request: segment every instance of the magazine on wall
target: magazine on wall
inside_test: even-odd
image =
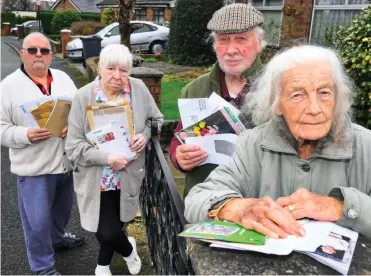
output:
[[[348,274],[348,272],[352,259],[358,237],[358,233],[352,230],[336,225],[328,236],[314,252],[301,252],[330,267],[334,269],[344,275]]]
[[[178,131],[175,135],[179,141],[183,144],[185,143],[185,137],[196,137],[209,136],[221,134],[234,134],[239,135],[245,128],[241,121],[231,111],[228,107],[224,106],[217,111],[205,118],[200,121]]]

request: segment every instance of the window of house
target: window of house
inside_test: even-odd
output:
[[[367,0],[315,0],[311,24],[310,35],[310,41],[321,44],[323,38],[326,33],[328,34],[335,31],[338,26],[342,25],[346,25],[354,16],[359,14],[362,8],[368,7]]]
[[[147,19],[147,10],[146,8],[143,8],[139,9],[134,9],[134,20],[142,21],[146,21]]]
[[[164,8],[154,8],[153,11],[154,19],[153,17],[154,22],[164,22]]]
[[[282,18],[282,14],[283,0],[252,0],[252,5],[262,13],[264,18],[264,24],[262,27],[265,32],[264,38],[268,45],[278,45],[279,43],[281,28]]]

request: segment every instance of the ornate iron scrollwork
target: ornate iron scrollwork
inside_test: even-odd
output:
[[[186,253],[186,243],[184,238],[178,236],[187,222],[184,217],[184,204],[178,192],[158,139],[154,136],[147,145],[146,160],[146,175],[141,189],[140,198],[140,202],[142,214],[142,220],[145,225],[148,244],[152,263],[156,270],[156,274],[161,275],[179,275],[194,274]]]

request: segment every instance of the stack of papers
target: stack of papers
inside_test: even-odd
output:
[[[196,224],[179,234],[181,236],[189,238],[195,238],[204,241],[209,242],[211,247],[221,248],[245,251],[253,251],[267,254],[282,255],[287,255],[294,251],[307,255],[343,274],[347,274],[352,258],[358,237],[358,233],[330,222],[322,222],[310,220],[302,220],[298,222],[301,223],[306,232],[306,236],[302,237],[290,236],[284,239],[273,239],[263,236],[265,242],[261,243],[254,241],[252,242],[242,236],[236,238],[232,236],[242,232],[241,227],[235,224],[227,222],[213,221],[203,222]],[[245,229],[248,234],[253,231]]]
[[[227,164],[235,150],[237,136],[246,129],[244,125],[239,118],[240,112],[237,108],[232,105],[213,92],[209,98],[185,99],[179,99],[178,103],[183,129],[174,134],[182,144],[194,144],[199,146],[203,149],[208,152],[208,159],[200,165],[208,163],[217,164]]]
[[[60,97],[46,96],[48,97],[43,97],[36,100],[24,103],[20,107],[24,114],[28,122],[30,127],[35,128],[46,128],[53,136],[58,137],[62,137],[62,132],[64,128],[68,123],[68,117],[71,107],[72,102],[71,98],[65,97]]]
[[[116,102],[106,102],[104,103],[92,105],[87,107],[87,115],[89,124],[92,131],[86,134],[86,136],[94,146],[100,150],[109,154],[121,154],[130,160],[136,159],[137,153],[135,152],[131,152],[130,143],[134,135],[134,125],[133,125],[131,109],[128,104],[120,104]]]
[[[264,245],[266,242],[266,236],[251,230],[248,230],[236,224],[223,221],[206,221],[194,225],[178,235],[190,238],[194,238],[204,240],[218,240],[230,242],[242,243],[260,245]]]
[[[100,150],[109,154],[121,154],[128,158],[129,160],[133,160],[137,153],[131,151],[130,147],[129,136],[127,135],[128,131],[125,126],[121,125],[116,121],[99,128],[97,128],[86,135],[93,145]]]

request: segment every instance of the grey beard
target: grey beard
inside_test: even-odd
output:
[[[226,68],[224,68],[222,64],[219,61],[219,66],[223,72],[227,75],[231,76],[238,77],[242,75],[243,75],[244,71],[246,70],[249,68],[247,68],[243,71],[241,72],[237,72],[233,73],[229,72]]]

